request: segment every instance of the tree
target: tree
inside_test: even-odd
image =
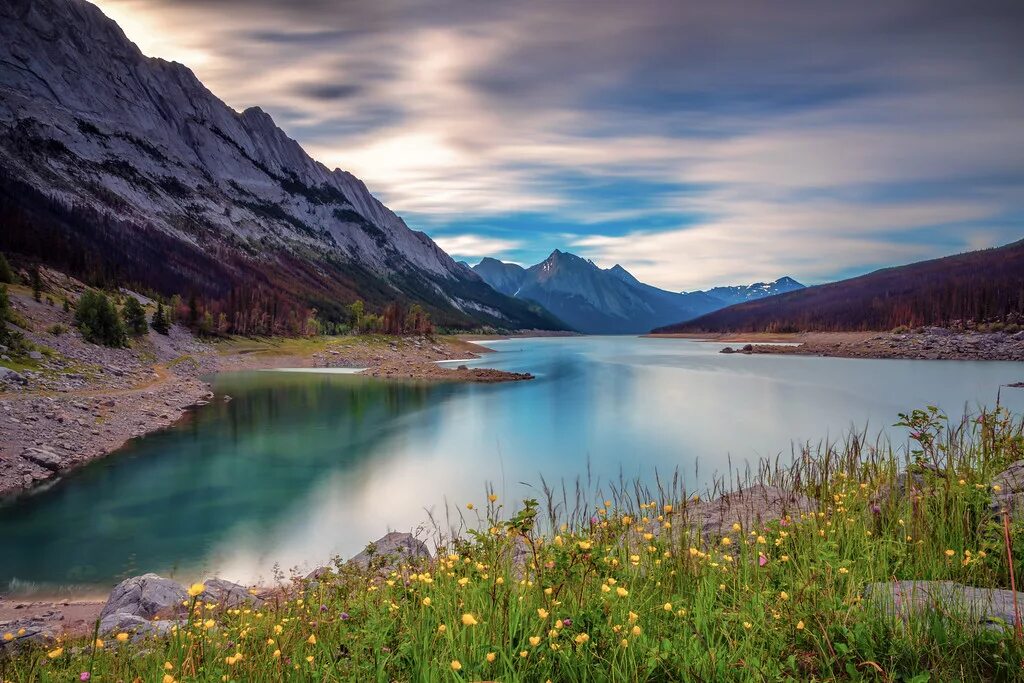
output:
[[[30,275],[33,298],[38,302],[41,302],[42,282],[38,266],[34,266],[31,271]]]
[[[432,335],[434,330],[428,313],[418,304],[413,304],[406,315],[403,328],[406,334],[425,335]]]
[[[11,284],[15,284],[16,277],[6,258],[3,254],[0,254],[0,283]]]
[[[0,286],[0,344],[7,346],[11,343],[12,334],[7,324],[11,317],[11,310],[9,302],[8,291],[6,286]]]
[[[123,315],[125,324],[129,333],[135,336],[141,336],[147,333],[148,327],[144,308],[134,296],[128,295],[123,310]]]
[[[158,303],[158,306],[152,317],[151,324],[152,329],[158,333],[167,336],[169,332],[170,327],[166,313],[162,303]]]
[[[75,323],[85,339],[91,342],[113,347],[125,346],[127,342],[125,327],[117,308],[103,292],[88,290],[80,296],[75,315]]]
[[[358,299],[348,306],[348,311],[350,324],[353,329],[360,329],[365,310],[364,302]]]

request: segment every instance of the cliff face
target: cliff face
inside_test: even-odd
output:
[[[149,248],[132,240],[149,240],[171,253],[168,263],[150,263],[165,290],[178,274],[183,292],[191,282],[214,297],[240,282],[258,282],[305,301],[361,296],[373,302],[397,298],[423,302],[446,323],[465,324],[484,322],[509,326],[548,326],[545,319],[521,303],[492,291],[472,270],[454,261],[427,236],[409,229],[402,219],[371,195],[361,180],[339,169],[330,170],[312,158],[258,107],[236,112],[219,100],[184,66],[144,56],[113,21],[85,0],[8,0],[0,6],[0,170],[5,180],[0,196],[12,224],[23,233],[42,228],[84,250],[98,241],[114,252],[92,257],[113,259],[121,272],[144,273],[147,265],[139,254]],[[6,247],[37,252],[39,240],[25,234],[8,236]],[[179,261],[204,271],[191,274]],[[89,223],[97,226],[98,235],[90,235]]]

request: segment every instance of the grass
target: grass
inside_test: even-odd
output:
[[[819,500],[817,508],[763,524],[737,523],[722,534],[702,538],[692,524],[702,504],[675,478],[652,491],[637,483],[613,485],[591,504],[580,491],[546,492],[545,499],[508,507],[492,493],[459,511],[454,535],[438,533],[438,560],[386,569],[387,558],[375,556],[370,572],[343,565],[322,581],[279,590],[259,609],[231,609],[189,601],[187,620],[168,637],[135,642],[76,640],[23,650],[0,664],[0,678],[6,681],[128,681],[662,681],[817,680],[884,681],[1021,680],[1024,646],[1010,624],[982,629],[951,605],[903,620],[888,615],[863,598],[865,585],[904,579],[947,579],[976,587],[1010,587],[1010,557],[1018,570],[1023,564],[1020,523],[1011,520],[1005,537],[1001,514],[993,508],[992,476],[1024,455],[1023,420],[1000,409],[952,424],[932,408],[900,417],[911,434],[911,448],[897,451],[854,434],[843,442],[797,453],[791,463],[763,462],[732,485],[773,484]],[[926,488],[917,494],[897,488],[897,475],[908,470],[921,472]],[[879,496],[889,486],[899,493]]]

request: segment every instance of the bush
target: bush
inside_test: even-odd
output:
[[[3,254],[0,254],[0,283],[11,284],[15,284],[17,279],[6,258]]]
[[[75,324],[79,329],[86,340],[95,343],[113,347],[121,347],[126,345],[127,341],[125,327],[120,315],[112,302],[104,293],[88,289],[80,298],[76,309]]]
[[[135,336],[140,336],[145,335],[148,331],[145,310],[134,296],[128,295],[123,310],[123,315],[125,324],[129,333]]]
[[[12,331],[8,328],[8,323],[11,319],[12,315],[12,310],[10,306],[7,288],[6,286],[0,286],[0,343],[9,347],[12,337]]]
[[[50,326],[47,330],[48,333],[55,336],[60,336],[68,331],[68,327],[59,323]]]

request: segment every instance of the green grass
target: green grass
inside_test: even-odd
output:
[[[457,538],[445,541],[435,562],[378,572],[343,566],[319,584],[281,593],[260,609],[231,610],[192,602],[188,622],[166,639],[123,644],[108,636],[101,650],[88,638],[25,651],[0,664],[0,678],[11,681],[76,680],[87,671],[94,681],[465,681],[729,681],[824,680],[879,681],[1020,680],[1024,647],[1010,628],[981,629],[951,608],[903,621],[887,616],[862,599],[865,584],[903,579],[947,579],[981,587],[1009,587],[1011,577],[1002,523],[991,509],[993,475],[1024,454],[1021,419],[999,410],[949,425],[939,413],[926,409],[900,419],[913,433],[912,449],[898,453],[882,444],[867,444],[861,435],[796,456],[787,466],[765,462],[741,484],[770,483],[817,498],[819,509],[762,525],[731,527],[724,536],[700,538],[690,524],[697,501],[674,479],[655,494],[639,484],[609,486],[592,504],[579,494],[547,492],[546,500],[510,506],[488,494],[459,512]],[[880,504],[876,494],[903,468],[936,465],[921,496],[897,495]],[[1024,565],[1021,524],[1011,523],[1015,568]],[[516,548],[526,549],[526,564],[513,561]]]

